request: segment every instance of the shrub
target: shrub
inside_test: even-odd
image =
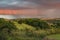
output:
[[[18,22],[19,24],[24,23],[30,25],[34,27],[43,29],[50,28],[47,22],[46,21],[35,18],[32,18],[28,19],[20,19]]]

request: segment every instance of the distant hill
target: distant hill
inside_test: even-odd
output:
[[[60,20],[60,18],[40,18],[43,20]]]

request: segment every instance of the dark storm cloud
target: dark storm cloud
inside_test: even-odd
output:
[[[0,7],[7,7],[11,6],[18,7],[26,7],[33,8],[38,6],[39,5],[34,2],[32,2],[24,0],[0,0]]]
[[[0,0],[0,7],[5,7],[5,8],[10,6],[13,7],[11,6],[16,7],[24,7],[28,8],[26,7],[33,8],[37,8],[42,6],[45,6],[50,7],[48,6],[46,5],[48,4],[49,6],[50,3],[54,4],[52,3],[59,3],[60,1],[60,0]],[[43,8],[44,8],[45,7],[43,7]]]

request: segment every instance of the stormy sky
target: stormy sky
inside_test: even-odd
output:
[[[17,10],[21,10],[19,11],[19,14],[26,15],[26,16],[34,16],[35,18],[37,15],[38,17],[45,17],[45,18],[60,18],[60,0],[0,0],[0,9],[2,9],[2,10],[10,10],[13,9],[14,10],[17,9],[14,13],[17,14],[15,13]],[[0,12],[1,14],[2,12]],[[4,11],[4,12],[7,13]],[[1,11],[1,10],[0,10]],[[18,14],[18,13],[17,13]]]

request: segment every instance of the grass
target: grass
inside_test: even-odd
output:
[[[47,36],[50,40],[51,39],[60,40],[60,34],[55,34]]]

